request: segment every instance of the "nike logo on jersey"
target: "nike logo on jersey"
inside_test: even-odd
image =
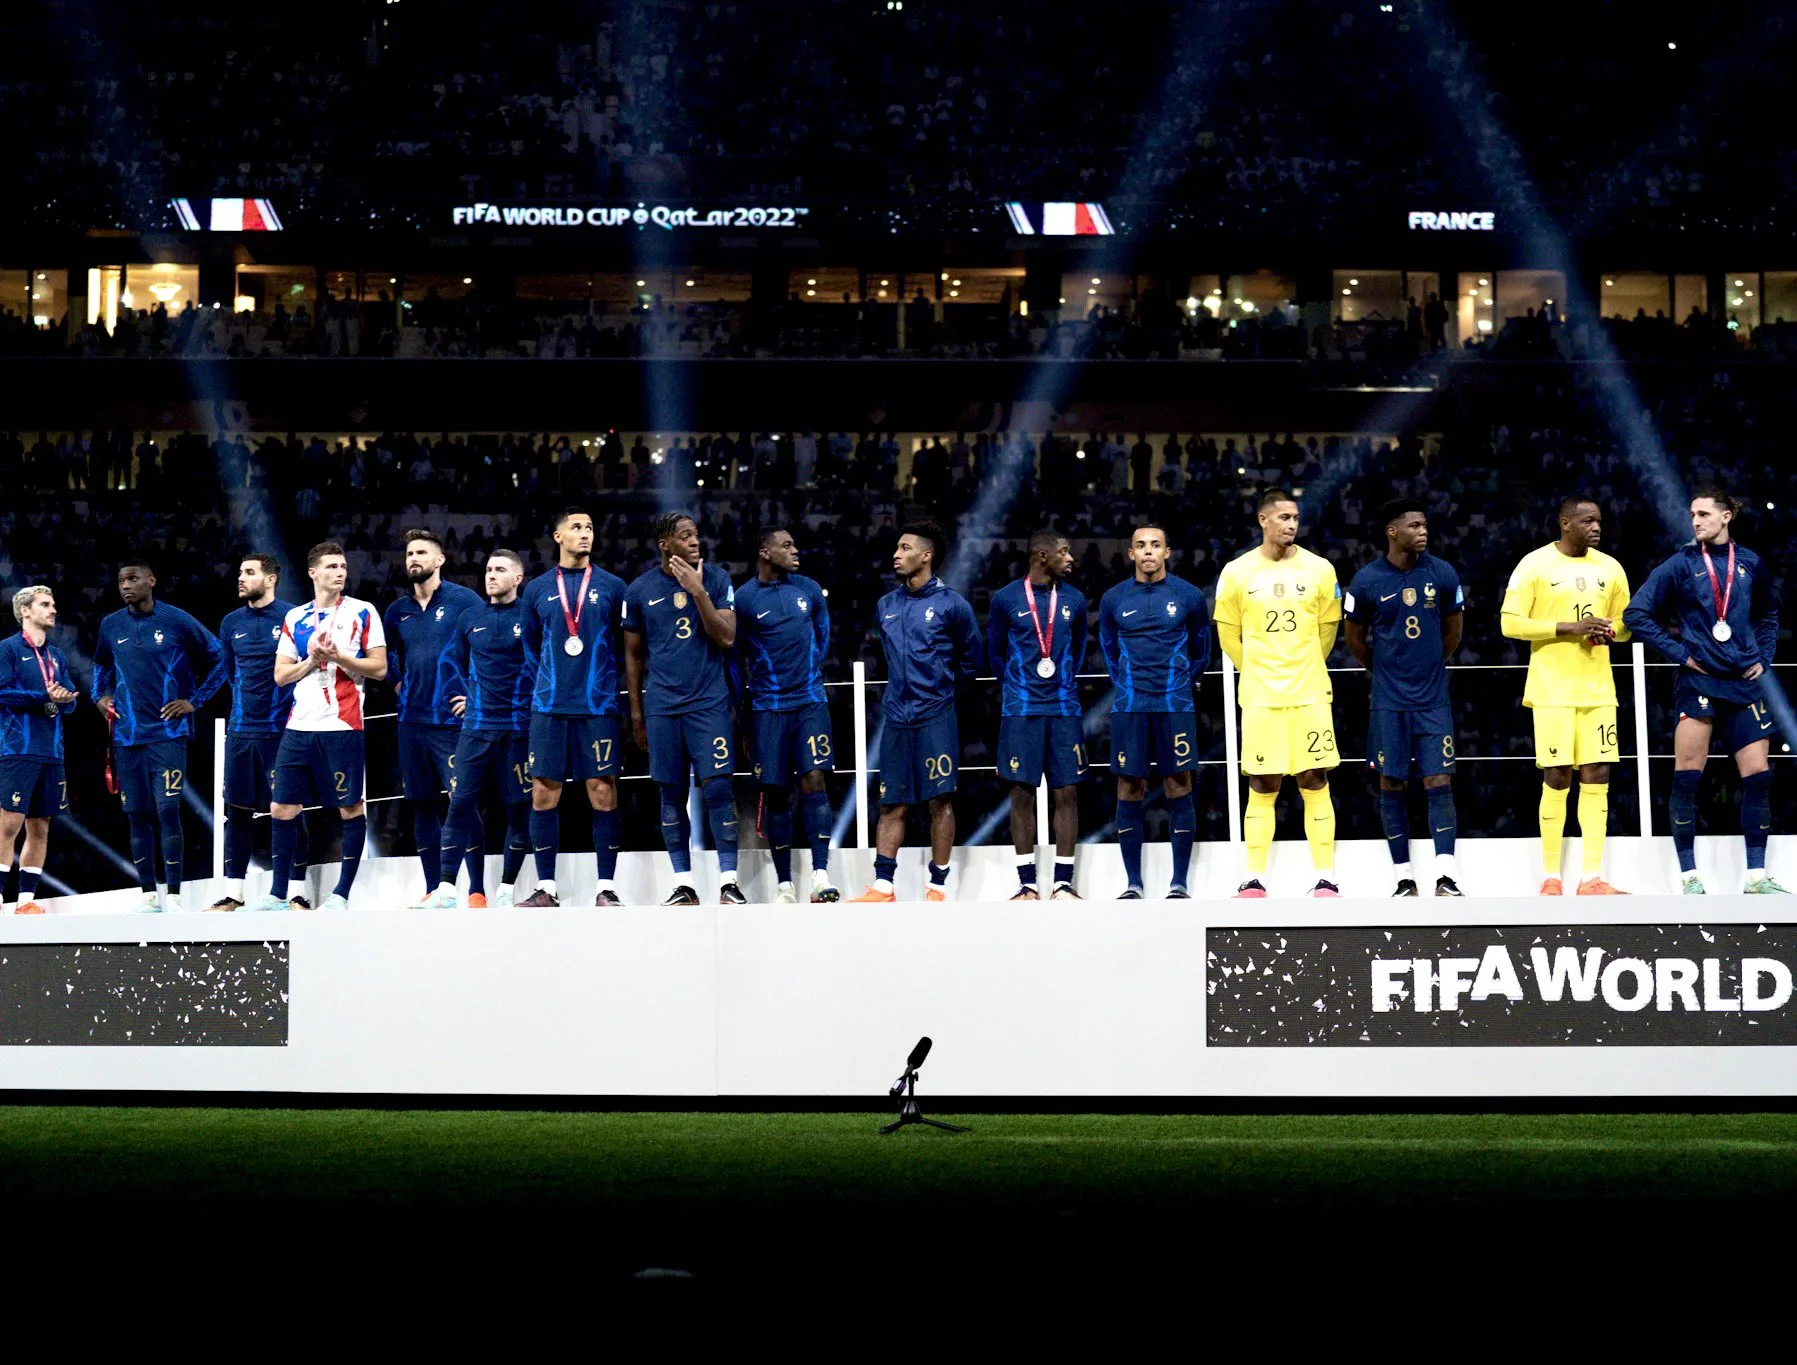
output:
[[[489,628],[481,627],[476,628],[472,628],[470,633],[481,633]]]
[[[650,599],[647,604],[649,606],[654,606],[666,600],[665,596],[664,598]]]
[[[1137,610],[1133,609],[1121,613],[1121,617],[1126,618],[1135,614]]]
[[[897,612],[892,614],[886,614],[883,619],[890,620],[896,618]]]
[[[127,642],[128,637],[121,637],[114,642],[118,644],[123,644]]]
[[[1564,580],[1551,580],[1549,587],[1557,587],[1561,585]]]
[[[1032,614],[1027,610],[1016,612],[1016,616],[1021,619],[1029,616]]]
[[[244,639],[248,632],[236,632],[233,637],[235,639]]]
[[[770,614],[771,610],[758,613],[756,619],[761,619]]]
[[[1395,592],[1394,594],[1384,595],[1379,598],[1380,602],[1383,602],[1393,600],[1397,595]]]

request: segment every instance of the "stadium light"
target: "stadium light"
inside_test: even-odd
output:
[[[1360,281],[1356,278],[1350,278],[1349,283],[1350,286],[1358,287]]]
[[[641,288],[646,287],[646,280],[642,279],[636,280],[636,287]]]
[[[1736,279],[1733,283],[1736,288],[1743,287],[1744,281],[1740,279]]]

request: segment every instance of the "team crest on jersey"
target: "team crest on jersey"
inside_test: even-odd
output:
[[[512,630],[515,638],[521,637],[521,623],[514,623]]]
[[[164,634],[159,630],[154,632],[153,638],[155,643],[159,645],[164,642]]]
[[[926,622],[933,621],[934,613],[933,608],[926,608],[925,618]]]
[[[1402,590],[1402,601],[1405,606],[1414,606],[1418,600],[1416,590],[1412,587],[1407,587]]]
[[[278,640],[282,629],[278,626],[271,629],[271,637]]]
[[[438,607],[434,614],[434,619],[440,623],[444,618],[445,612],[445,607]]]
[[[1062,606],[1061,613],[1063,620],[1070,620],[1070,607],[1066,606]]]
[[[1012,757],[1009,761],[1010,770],[1014,773],[1018,772],[1020,768],[1020,760],[1016,757]]]
[[[807,600],[802,596],[796,597],[796,604],[800,610],[808,612],[808,605]]]
[[[1285,594],[1285,585],[1283,581],[1275,581],[1273,585],[1273,596],[1276,598],[1282,598]]]
[[[682,591],[674,593],[673,598],[673,604],[676,609],[682,609],[686,607],[688,603],[687,594]]]
[[[1169,617],[1173,617],[1177,615],[1177,608],[1174,602],[1169,601],[1166,606],[1167,613]]]
[[[1436,589],[1433,583],[1426,582],[1424,586],[1424,596],[1426,600],[1433,601],[1436,595]]]
[[[1307,589],[1306,584],[1300,583],[1295,585],[1296,591],[1299,596],[1303,596]]]
[[[11,796],[12,805],[19,806],[22,802],[22,793],[18,791],[14,791]]]

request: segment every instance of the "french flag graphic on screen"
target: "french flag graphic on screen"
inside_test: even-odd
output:
[[[1053,201],[1041,203],[1010,201],[1005,206],[1013,228],[1020,235],[1078,236],[1091,235],[1115,235],[1115,230],[1101,204],[1094,201]]]
[[[272,202],[265,198],[222,198],[195,201],[187,198],[171,199],[171,204],[183,228],[192,231],[205,230],[227,232],[282,231],[282,224]],[[206,215],[203,229],[201,220],[202,212]]]

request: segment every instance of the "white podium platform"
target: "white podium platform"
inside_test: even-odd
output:
[[[1784,900],[1723,894],[1697,899],[1641,895],[1625,898],[1307,899],[780,906],[427,912],[359,906],[341,915],[54,915],[0,919],[0,1089],[435,1096],[878,1097],[920,1034],[936,1040],[924,1078],[929,1097],[1208,1098],[1375,1100],[1784,1097],[1797,1092],[1797,928]]]

